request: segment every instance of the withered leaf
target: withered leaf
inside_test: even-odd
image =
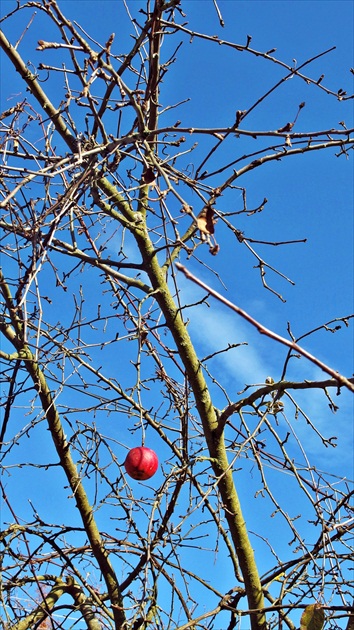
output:
[[[214,226],[215,222],[214,215],[214,210],[209,206],[204,209],[197,218],[197,225],[199,230],[204,234],[213,235],[215,231]]]
[[[144,183],[149,184],[151,184],[155,179],[155,174],[152,168],[151,167],[147,167],[149,168],[145,169],[142,176]]]
[[[217,255],[218,254],[220,250],[220,246],[216,243],[214,244],[216,245],[210,246],[209,251],[213,256]]]
[[[140,332],[140,339],[141,345],[144,345],[144,343],[146,340],[148,336],[148,332],[144,330]]]
[[[300,630],[322,630],[324,624],[325,618],[324,610],[321,605],[316,603],[317,604],[307,605],[301,617],[300,624]]]
[[[210,234],[214,234],[214,225],[216,221],[214,218],[214,210],[210,207],[209,206],[206,210],[206,226],[209,233]]]

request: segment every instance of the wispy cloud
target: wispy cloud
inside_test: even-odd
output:
[[[224,306],[221,306],[212,298],[208,303],[199,304],[187,312],[190,319],[189,324],[189,332],[198,349],[200,357],[208,355],[221,350],[231,344],[247,344],[218,355],[213,361],[223,368],[227,377],[236,381],[239,389],[246,384],[264,383],[266,377],[274,372],[275,364],[273,356],[270,352],[270,342],[263,337],[254,329],[235,314],[227,310]],[[184,304],[193,304],[202,299],[203,293],[199,288],[183,281],[181,285],[181,295]]]
[[[263,383],[268,375],[278,378],[287,352],[285,348],[260,334],[246,322],[211,298],[207,303],[198,304],[184,313],[189,317],[189,332],[196,345],[200,358],[221,350],[229,344],[248,344],[217,355],[210,363],[210,367],[215,376],[222,375],[217,379],[228,389],[233,401],[238,398],[237,393],[246,385]],[[353,404],[352,395],[344,390],[338,397],[334,389],[329,392],[339,409],[335,414],[330,408],[330,402],[322,389],[289,391],[291,395],[319,432],[326,439],[336,435],[338,448],[329,447],[325,448],[319,435],[311,429],[302,413],[295,414],[296,409],[289,399],[284,398],[287,416],[307,453],[316,459],[316,464],[323,469],[329,468],[343,472],[349,479],[352,474],[353,442]],[[319,368],[303,358],[299,359],[293,358],[290,363],[289,374],[293,380],[322,380],[327,377]],[[183,304],[194,304],[201,300],[204,292],[187,281],[182,281],[181,286],[181,296]],[[331,465],[327,466],[326,457],[331,459]],[[262,309],[259,304],[258,315]],[[327,357],[321,357],[325,362]]]

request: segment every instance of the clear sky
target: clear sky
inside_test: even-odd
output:
[[[269,199],[264,211],[251,217],[240,215],[237,227],[249,237],[260,241],[283,241],[306,238],[307,242],[279,247],[253,245],[267,262],[293,281],[293,285],[268,269],[266,278],[271,287],[283,296],[284,302],[262,287],[255,261],[248,250],[217,223],[216,236],[221,246],[220,253],[213,259],[206,250],[197,252],[200,259],[215,270],[215,274],[191,261],[185,264],[202,279],[277,333],[286,336],[289,321],[295,338],[335,318],[350,315],[353,311],[354,262],[353,247],[353,153],[336,157],[336,149],[289,158],[251,171],[236,184],[247,188],[248,208],[258,207],[264,198]],[[353,2],[345,0],[259,1],[218,0],[218,5],[226,26],[221,27],[212,0],[182,0],[190,28],[242,44],[252,35],[251,47],[260,51],[276,49],[274,56],[288,64],[299,64],[335,46],[334,50],[308,65],[303,71],[315,80],[324,74],[323,85],[335,92],[341,89],[353,94]],[[189,44],[187,37],[179,52],[179,61],[172,66],[163,83],[160,100],[162,108],[189,99],[165,114],[166,125],[180,118],[182,127],[227,127],[233,123],[236,111],[248,109],[285,74],[285,70],[256,56],[224,47],[223,52],[203,41]],[[247,384],[262,383],[268,375],[278,378],[287,351],[263,337],[223,306],[208,300],[213,308],[200,307],[190,311],[190,331],[202,358],[230,343],[248,342],[248,345],[213,359],[213,367],[234,396]],[[342,101],[296,78],[287,81],[247,117],[242,128],[251,131],[278,129],[295,118],[300,103],[305,102],[295,126],[297,132],[329,130],[344,121],[348,128],[353,128],[353,100]],[[334,474],[353,478],[353,404],[351,395],[343,391],[340,397],[340,412],[334,416],[322,394],[311,392],[298,397],[321,432],[338,437],[338,447],[329,453]],[[116,32],[115,53],[124,52],[130,40],[131,26],[120,0],[65,0],[62,4],[66,15],[77,22],[96,40],[106,42],[112,31]],[[304,347],[327,364],[349,377],[353,371],[353,324],[347,329],[343,324],[335,334],[322,330],[303,341]],[[40,53],[35,50],[37,39],[49,40],[52,34],[39,10],[19,46],[22,57],[36,65],[41,61]],[[57,521],[64,514],[67,492],[61,488],[61,497],[54,504],[47,492],[50,480],[56,478],[56,468],[47,470],[48,485],[36,488],[36,506],[46,512],[50,503],[48,520]],[[1,109],[12,107],[24,87],[3,56],[1,63]],[[231,162],[252,151],[253,137],[223,143],[222,163]],[[27,507],[36,474],[34,466],[18,487],[16,508],[29,518],[32,508]],[[299,421],[298,432],[317,466],[326,468],[321,443],[312,434],[308,439],[306,423]],[[6,20],[5,33],[13,44],[20,38],[33,13],[32,9]],[[303,360],[292,364],[290,374],[295,379],[317,379],[323,376],[319,369]],[[246,496],[257,487],[252,475],[252,465],[246,461],[240,494],[245,503],[245,517],[253,516]],[[223,211],[241,209],[242,192],[235,190],[225,194],[216,207]],[[46,448],[40,426],[31,433],[31,456],[38,464]],[[110,429],[118,449],[135,441],[119,425]],[[183,300],[188,303],[204,293],[182,278],[181,283]],[[229,575],[223,575],[221,558],[210,561],[210,570],[219,570],[227,590],[232,587]],[[130,10],[139,20],[139,9],[146,4],[136,0],[126,0]],[[1,0],[1,12],[3,17],[16,6],[15,0]],[[220,156],[217,152],[205,167],[211,173],[218,167]],[[186,168],[191,159],[196,163],[204,148],[202,141],[192,158],[186,156]],[[44,83],[53,101],[58,97],[56,87]],[[287,494],[286,483],[276,482],[279,496]],[[255,549],[264,552],[262,544],[255,538]],[[23,420],[21,409],[16,418],[19,428]],[[216,174],[209,179],[216,186],[219,179]],[[156,484],[162,483],[162,473],[157,473]],[[16,481],[15,471],[6,482]],[[59,63],[54,50],[51,58]],[[279,525],[279,540],[284,535]],[[284,555],[288,543],[283,540]],[[196,554],[192,563],[200,562]],[[220,395],[220,406],[226,404]]]

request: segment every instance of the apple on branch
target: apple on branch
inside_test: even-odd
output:
[[[129,451],[125,460],[124,464],[127,474],[134,479],[139,481],[150,479],[156,472],[158,468],[158,458],[154,450],[147,447],[141,446],[133,448]]]

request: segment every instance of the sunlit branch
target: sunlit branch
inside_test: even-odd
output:
[[[247,313],[207,285],[194,275],[182,265],[180,263],[176,263],[176,267],[190,280],[205,290],[211,295],[235,312],[242,317],[256,328],[260,334],[263,334],[276,341],[290,348],[303,356],[329,374],[339,385],[347,387],[349,390],[354,392],[354,383],[331,368],[294,342],[290,341],[268,329],[261,324]]]
[[[35,76],[30,71],[28,67],[23,61],[20,55],[10,43],[2,31],[0,31],[0,46],[7,55],[28,86],[31,92],[35,97],[43,108],[48,114],[53,121],[59,133],[72,150],[74,153],[76,149],[76,140],[69,130],[62,117],[61,112],[54,107],[41,87]]]
[[[316,59],[325,55],[335,50],[335,46],[309,59],[298,68],[292,67],[284,62],[271,55],[277,50],[275,48],[266,52],[258,51],[249,47],[250,41],[249,35],[247,43],[243,45],[223,40],[223,39],[216,36],[193,31],[184,25],[175,23],[172,25],[178,30],[186,33],[192,37],[203,39],[217,44],[221,46],[226,46],[241,52],[245,51],[254,56],[263,58],[275,64],[280,66],[289,71],[289,76],[297,76],[302,79],[308,84],[312,83],[329,94],[338,98],[338,92],[332,91],[324,86],[321,81],[315,80],[299,72],[299,69],[308,65]],[[349,95],[343,94],[342,100],[352,99],[354,95]],[[162,20],[162,23],[171,28],[171,24]]]
[[[276,152],[269,155],[264,155],[252,161],[233,173],[224,183],[219,186],[220,193],[225,190],[238,178],[250,171],[266,163],[274,161],[281,161],[282,159],[287,157],[320,150],[324,150],[337,147],[346,147],[353,148],[354,144],[354,138],[347,138],[349,139],[335,140],[331,140],[317,144],[307,144],[298,148],[289,149],[283,146]],[[211,177],[229,168],[239,160],[239,159],[229,163],[216,171],[210,173],[206,172],[201,174],[201,178],[204,179]],[[244,159],[247,159],[247,154]]]
[[[16,44],[0,35],[9,87],[16,73],[16,88],[0,117],[1,150],[0,191],[2,257],[0,334],[2,338],[3,422],[0,428],[3,509],[1,610],[7,627],[19,630],[59,626],[141,630],[147,626],[178,630],[212,626],[233,630],[242,623],[254,630],[295,630],[306,604],[323,603],[329,627],[345,622],[352,608],[350,576],[353,490],[340,457],[347,433],[347,389],[354,392],[354,378],[343,376],[301,347],[304,339],[319,330],[349,334],[352,315],[332,319],[295,337],[288,323],[288,338],[280,336],[208,286],[177,262],[179,254],[204,268],[226,290],[226,277],[240,249],[256,265],[264,288],[281,297],[264,279],[267,271],[293,284],[277,265],[275,247],[306,242],[293,233],[282,238],[281,224],[273,240],[258,228],[269,221],[263,209],[276,190],[253,189],[249,208],[242,176],[247,182],[292,155],[301,195],[301,171],[308,155],[316,166],[325,155],[344,169],[354,147],[353,128],[342,119],[353,96],[342,89],[334,92],[321,77],[303,74],[310,64],[330,62],[332,48],[297,63],[277,59],[274,48],[263,52],[251,46],[251,34],[240,44],[198,31],[198,11],[186,16],[187,0],[123,1],[101,19],[82,26],[76,20],[82,9],[58,0],[20,1],[1,20]],[[287,346],[288,356],[277,364],[277,353],[263,357],[261,368],[279,376],[242,387],[244,360],[257,372],[261,349],[237,338],[226,339],[211,300],[213,296],[277,345]],[[229,125],[218,117],[233,105],[216,70],[229,57],[267,71],[263,89],[256,80],[239,95]],[[127,450],[138,444],[153,448],[160,462],[155,478],[141,482],[131,477],[124,463]],[[287,378],[289,360],[297,354],[326,373],[321,381]],[[305,115],[326,102],[344,112],[331,122],[317,112],[318,128],[306,131]],[[205,5],[206,28],[222,27],[228,11],[216,0]],[[264,129],[246,124],[254,111],[271,115]],[[285,118],[270,109],[270,96],[278,107],[282,90],[288,98]],[[204,290],[184,294],[181,272]],[[206,90],[210,92],[218,109],[206,112]],[[201,59],[191,85],[184,83],[197,59]],[[209,308],[207,324],[198,314],[198,305]],[[326,438],[329,425],[338,438]],[[210,73],[207,54],[214,56]],[[340,408],[334,396],[343,393]],[[217,125],[207,124],[210,112]],[[257,249],[268,246],[265,258]],[[326,469],[319,458],[325,452]]]

